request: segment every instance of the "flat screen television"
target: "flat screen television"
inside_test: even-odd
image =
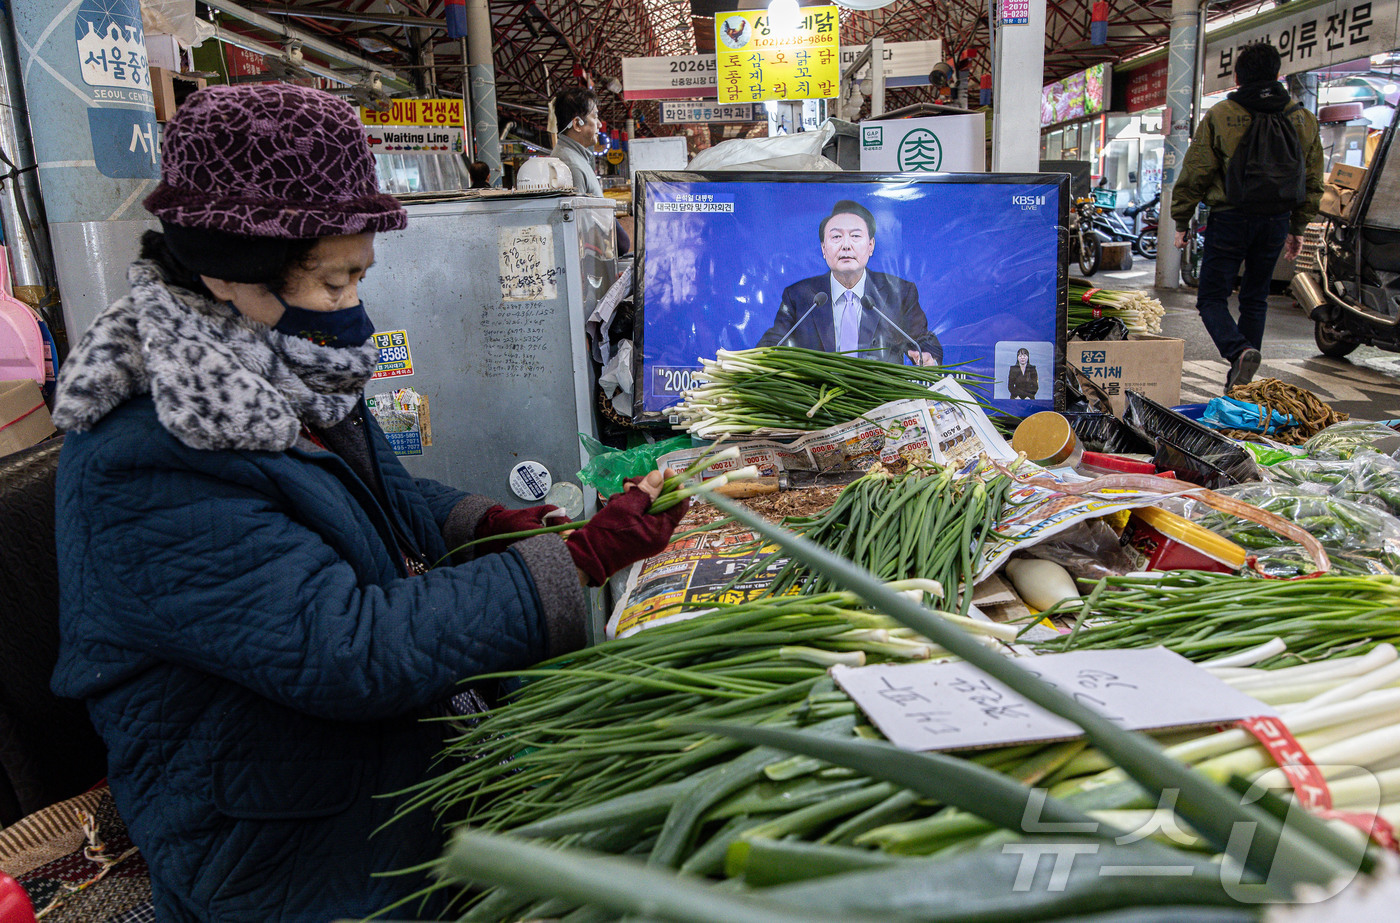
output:
[[[993,405],[1018,416],[1063,405],[1063,379],[1069,177],[1063,174],[911,174],[735,172],[641,172],[634,187],[638,272],[634,412],[636,422],[664,422],[705,359],[719,351],[779,344],[834,351],[854,342],[866,357],[927,364],[931,358],[989,378],[983,392]]]

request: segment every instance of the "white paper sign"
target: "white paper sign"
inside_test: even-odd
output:
[[[911,119],[865,120],[857,126],[861,137],[860,170],[870,172],[986,172],[986,124],[984,112]]]
[[[551,228],[548,224],[521,227],[499,228],[500,275],[502,298],[506,301],[548,301],[557,298],[557,277]]]
[[[948,750],[1075,738],[1083,734],[1077,726],[1038,707],[966,662],[951,662],[832,668],[833,677],[891,743],[902,749],[915,751]],[[1276,714],[1270,707],[1238,691],[1174,652],[1161,647],[1146,650],[1082,651],[1019,659],[1018,663],[1126,728],[1141,730],[1208,724]]]

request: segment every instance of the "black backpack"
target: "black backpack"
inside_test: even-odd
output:
[[[1252,120],[1227,166],[1224,179],[1224,191],[1229,204],[1245,214],[1276,215],[1293,211],[1306,201],[1306,168],[1301,141],[1295,126],[1289,115],[1301,108],[1295,101],[1280,112],[1272,113],[1249,110]]]

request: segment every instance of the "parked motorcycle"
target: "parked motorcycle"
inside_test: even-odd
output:
[[[1188,225],[1185,245],[1182,251],[1180,263],[1180,270],[1183,283],[1191,287],[1197,287],[1199,283],[1199,274],[1204,245],[1204,236],[1210,208],[1203,204],[1199,204]]]
[[[1131,219],[1142,218],[1143,226],[1134,241],[1134,249],[1138,254],[1150,259],[1155,259],[1158,247],[1157,232],[1161,195],[1159,191],[1151,200],[1125,209],[1123,213],[1126,218]]]
[[[1069,259],[1077,262],[1083,276],[1090,276],[1098,270],[1101,254],[1101,240],[1094,228],[1094,222],[1096,209],[1092,198],[1088,197],[1075,198],[1069,217]]]
[[[1394,116],[1381,139],[1365,179],[1345,217],[1327,217],[1319,242],[1311,229],[1289,290],[1315,323],[1315,342],[1321,354],[1340,359],[1364,344],[1400,353],[1400,206],[1400,176],[1387,166],[1393,151],[1397,122]]]
[[[1136,250],[1137,231],[1133,223],[1123,214],[1111,208],[1100,206],[1095,208],[1093,228],[1102,239],[1115,242],[1125,242],[1131,244]]]

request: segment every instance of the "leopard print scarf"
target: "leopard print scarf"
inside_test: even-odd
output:
[[[87,431],[118,405],[132,397],[150,393],[162,426],[191,448],[283,451],[295,443],[302,424],[327,428],[344,419],[359,402],[378,355],[372,344],[351,348],[326,347],[276,332],[239,314],[232,306],[169,284],[157,264],[140,260],[129,269],[130,295],[114,303],[93,322],[61,367],[52,417],[56,425],[67,431]]]

